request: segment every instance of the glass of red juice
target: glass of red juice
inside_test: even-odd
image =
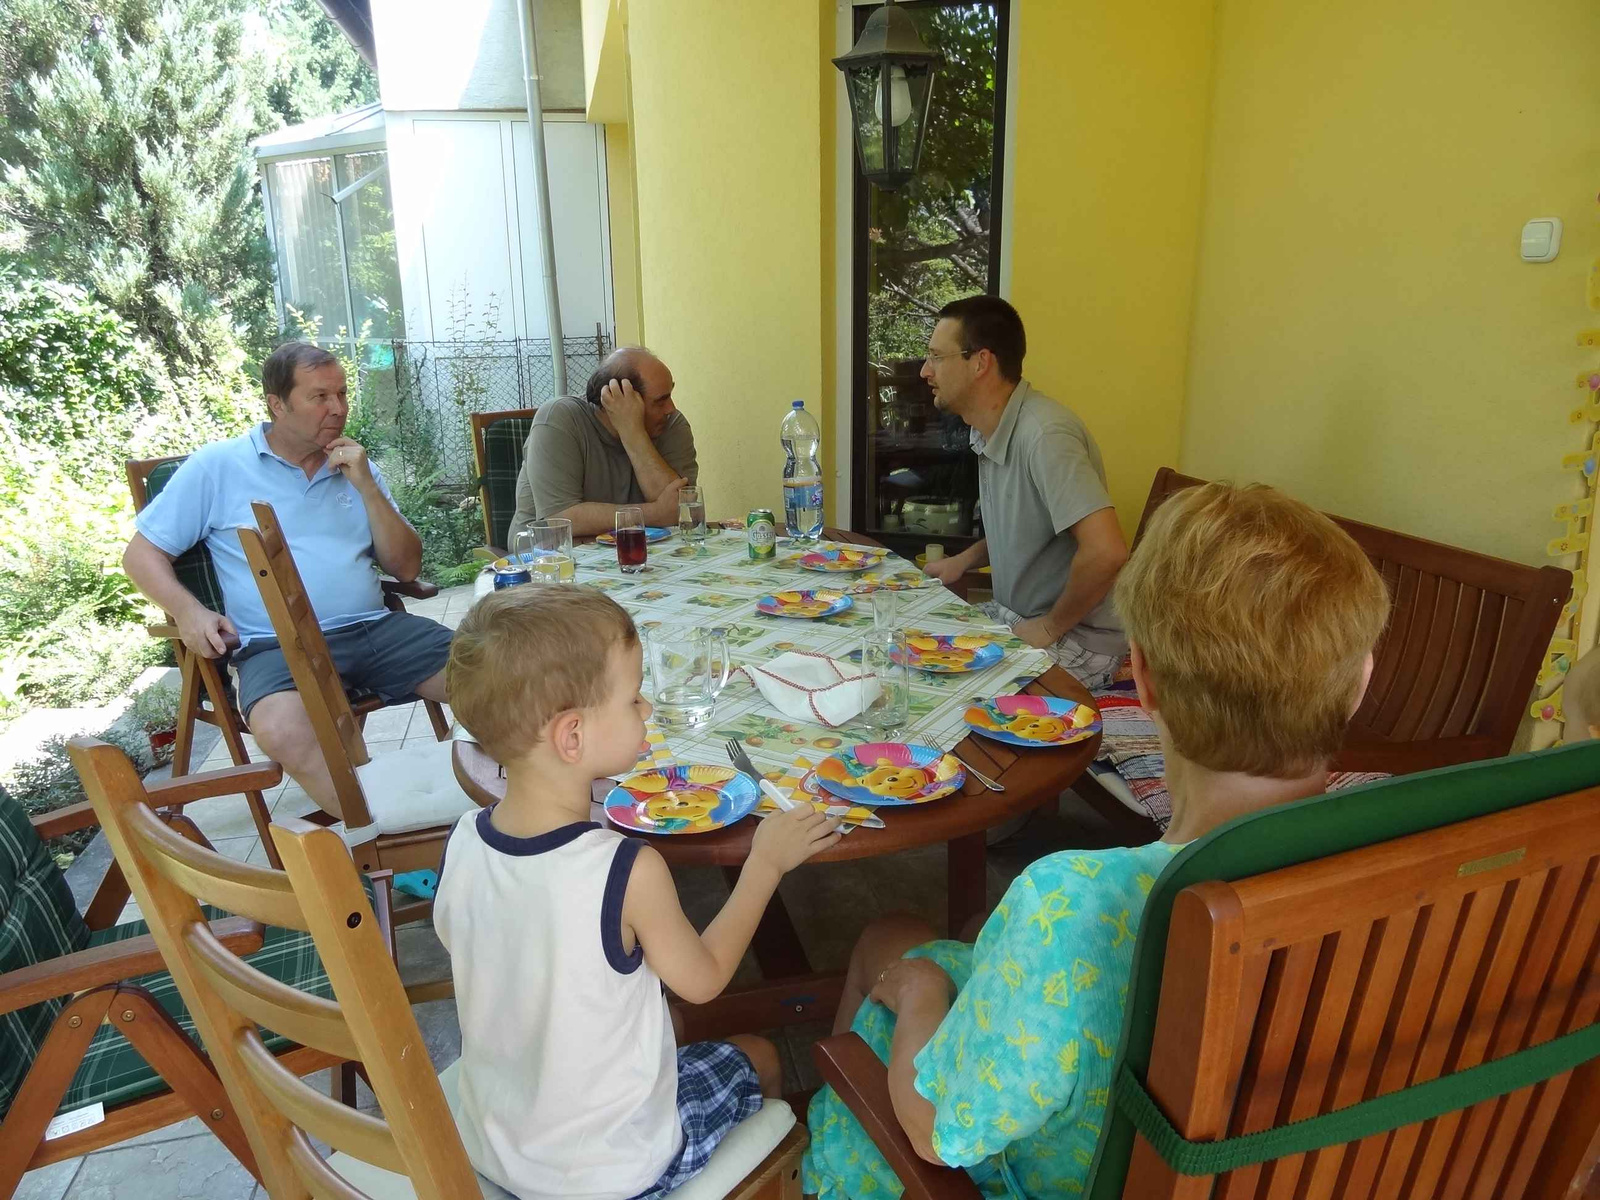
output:
[[[616,540],[617,558],[620,569],[625,573],[637,573],[644,568],[647,558],[646,532],[641,507],[621,507],[615,511],[614,533]]]

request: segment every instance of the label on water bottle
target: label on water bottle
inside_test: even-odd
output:
[[[815,536],[822,526],[822,485],[820,479],[796,479],[785,481],[783,488],[786,524],[789,536],[802,537]]]

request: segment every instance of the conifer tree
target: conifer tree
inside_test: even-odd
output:
[[[56,279],[89,287],[178,367],[234,367],[244,346],[259,350],[271,336],[271,261],[247,143],[276,119],[261,112],[265,81],[261,59],[245,50],[242,0],[101,0],[92,7],[74,0],[0,0],[0,28],[30,31],[8,47],[0,146],[0,254]]]

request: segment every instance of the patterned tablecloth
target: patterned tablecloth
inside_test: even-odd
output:
[[[951,634],[989,632],[1002,636],[1006,655],[990,669],[946,676],[911,670],[911,718],[900,739],[949,751],[968,734],[962,715],[974,698],[1016,693],[1051,666],[1047,653],[1029,647],[904,560],[890,554],[880,569],[858,574],[812,572],[798,567],[799,552],[782,539],[775,560],[750,562],[742,530],[715,531],[698,550],[677,535],[651,546],[646,568],[636,576],[621,573],[614,548],[595,544],[576,548],[577,583],[604,591],[626,608],[645,633],[661,627],[719,627],[725,630],[735,665],[763,663],[788,650],[815,651],[843,660],[873,625],[870,591],[883,586],[898,590],[898,623],[904,630]],[[724,742],[736,737],[763,773],[785,770],[802,754],[821,760],[840,746],[878,739],[879,733],[858,720],[833,729],[793,721],[772,708],[743,674],[735,674],[719,698],[713,720],[696,733],[667,732],[666,745],[676,762],[727,764]],[[854,607],[834,617],[810,620],[773,617],[756,612],[756,600],[772,592],[820,588],[856,592]],[[492,586],[487,572],[476,583],[480,595]]]

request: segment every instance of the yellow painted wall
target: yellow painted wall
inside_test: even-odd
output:
[[[637,344],[645,341],[640,303],[639,252],[635,186],[629,126],[622,124],[605,125],[605,141],[609,224],[616,341],[618,345]]]
[[[1586,0],[1411,0],[1403,5],[1361,0],[1330,6],[1276,0],[1221,0],[1218,19],[1213,118],[1181,462],[1190,473],[1273,482],[1329,510],[1512,559],[1539,563],[1545,542],[1559,531],[1548,510],[1577,492],[1557,463],[1583,436],[1566,421],[1576,372],[1594,358],[1574,345],[1575,330],[1596,320],[1584,307],[1585,272],[1600,249],[1594,198],[1600,179],[1600,78],[1580,48],[1600,44],[1600,9]],[[1524,264],[1518,257],[1519,230],[1528,218],[1554,215],[1567,224],[1561,255],[1553,264]]]
[[[1024,0],[1019,4],[1016,151],[1006,185],[1013,193],[1011,298],[1024,319],[1030,344],[1024,372],[1033,384],[1073,408],[1088,423],[1103,452],[1113,499],[1127,533],[1133,533],[1155,469],[1177,462],[1206,136],[1213,21],[1211,0],[1165,0],[1151,5],[1109,4],[1100,0]]]
[[[674,0],[674,4],[630,3],[627,30],[631,82],[632,146],[637,189],[641,299],[645,338],[675,373],[678,403],[694,425],[701,473],[714,515],[741,515],[752,506],[780,507],[782,458],[777,429],[793,398],[803,398],[813,410],[822,394],[823,334],[819,22],[816,5],[793,0],[730,4],[722,0]]]

